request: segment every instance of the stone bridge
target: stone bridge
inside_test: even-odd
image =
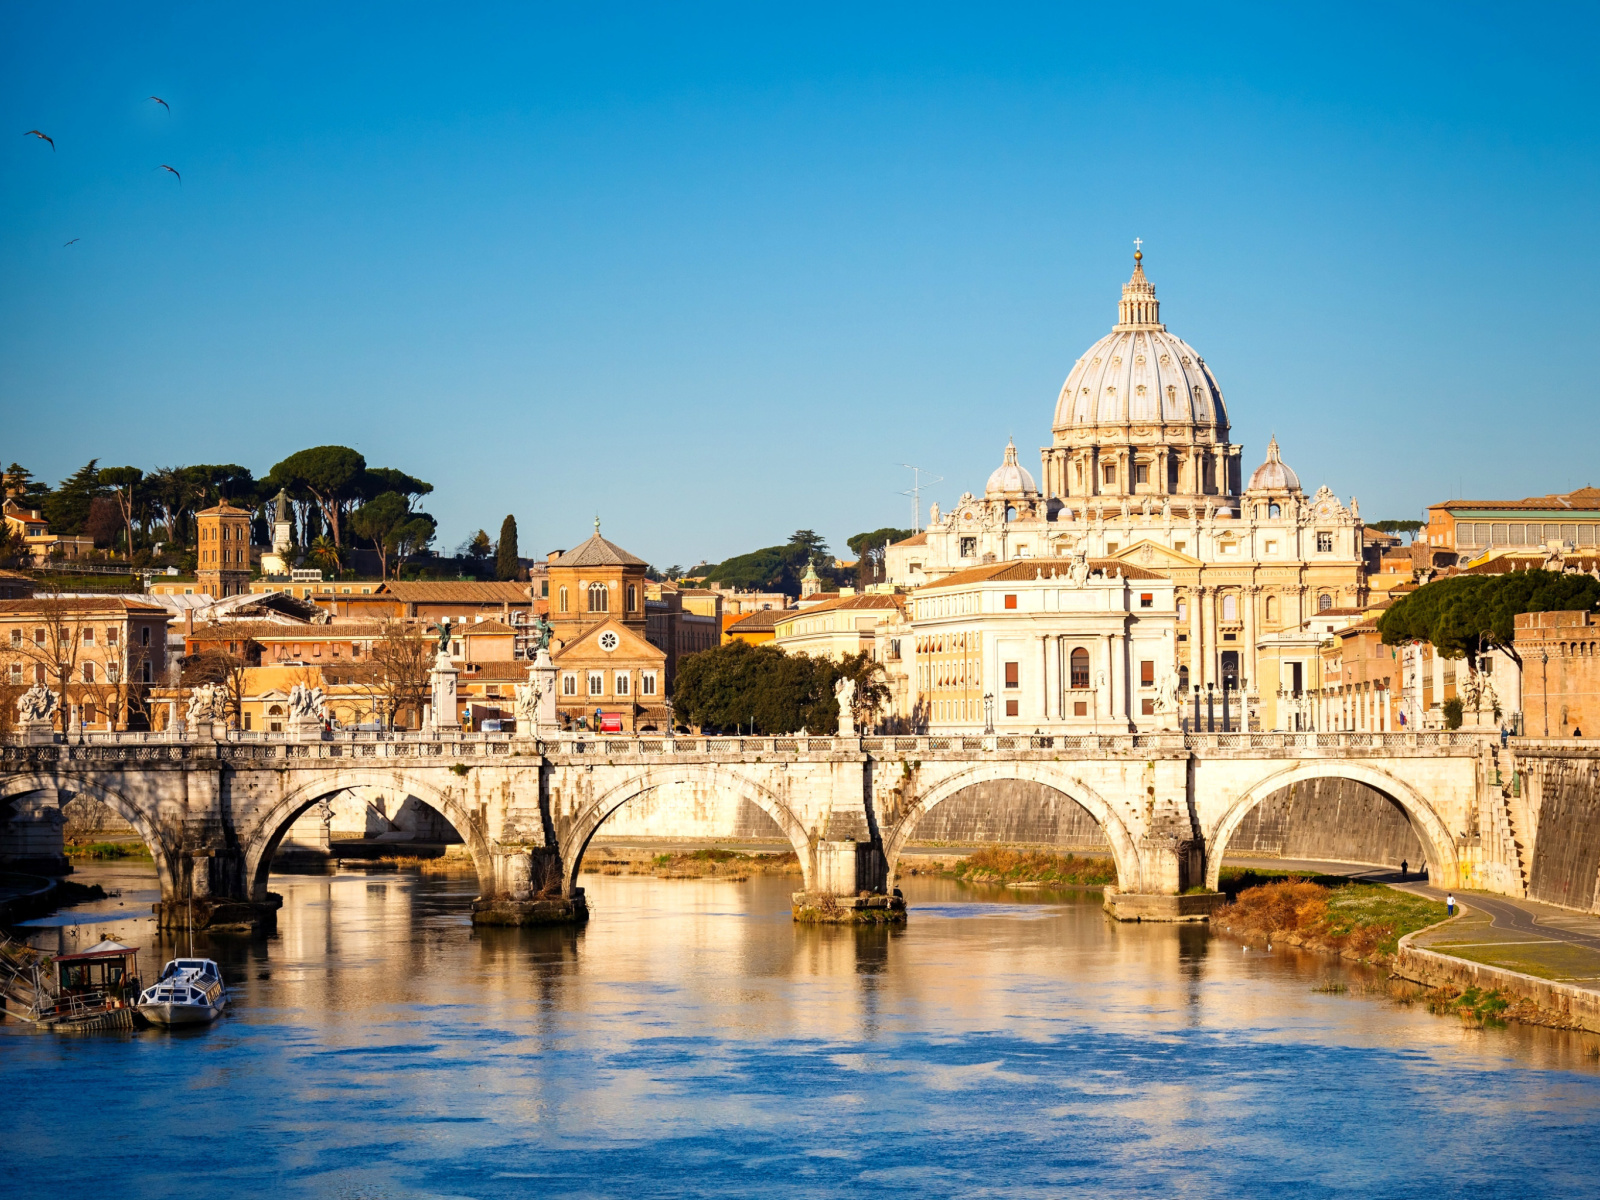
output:
[[[74,741],[0,746],[0,806],[46,808],[83,795],[98,800],[132,824],[150,847],[160,879],[162,924],[237,925],[268,920],[277,900],[267,890],[273,856],[295,818],[332,793],[363,785],[418,799],[438,811],[460,834],[480,876],[474,919],[491,924],[583,919],[587,915],[578,877],[586,848],[608,819],[631,800],[670,786],[743,799],[769,815],[799,855],[807,900],[797,897],[797,913],[877,910],[892,919],[898,863],[921,817],[975,786],[1011,781],[1052,789],[1082,807],[1101,828],[1118,872],[1111,903],[1120,916],[1176,917],[1194,889],[1214,890],[1229,841],[1264,800],[1299,785],[1339,779],[1373,789],[1404,814],[1436,883],[1520,895],[1526,892],[1527,811],[1512,800],[1500,758],[1520,752],[1471,733],[1152,734],[1111,736],[677,737],[561,736],[540,741],[499,734],[268,734],[230,731],[224,735],[100,734]]]

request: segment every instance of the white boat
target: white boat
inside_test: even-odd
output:
[[[142,1016],[155,1024],[173,1026],[209,1023],[219,1017],[228,998],[217,964],[209,959],[185,958],[168,961],[157,982],[140,994],[137,1007]]]

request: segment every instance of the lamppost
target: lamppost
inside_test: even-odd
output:
[[[994,697],[992,693],[985,693],[982,698],[984,710],[985,724],[984,730],[985,734],[994,734],[994,725],[993,719],[994,711]]]

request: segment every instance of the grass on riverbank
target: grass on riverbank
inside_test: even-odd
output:
[[[1342,882],[1333,888],[1305,878],[1288,878],[1239,890],[1233,903],[1216,915],[1217,923],[1234,933],[1320,949],[1359,959],[1388,958],[1396,954],[1398,938],[1444,919],[1447,914],[1444,904],[1381,885]]]
[[[152,854],[142,841],[114,842],[68,843],[64,847],[64,854],[70,859],[95,859],[102,860],[135,859],[152,860]]]
[[[1116,883],[1115,863],[1110,858],[1078,856],[1074,854],[1059,855],[1041,851],[1012,850],[999,847],[982,848],[955,863],[948,873],[955,878],[966,882],[1069,887],[1092,887]]]

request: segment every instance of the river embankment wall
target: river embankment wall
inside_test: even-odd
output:
[[[1600,1033],[1600,992],[1572,984],[1553,981],[1491,965],[1478,963],[1414,946],[1412,939],[1430,930],[1421,930],[1401,938],[1391,966],[1391,973],[1400,978],[1434,988],[1496,990],[1506,996],[1527,1001],[1583,1030]]]
[[[1337,778],[1324,778],[1295,783],[1271,794],[1246,816],[1223,851],[1228,855],[1315,859],[1397,866],[1403,861],[1416,865],[1425,862],[1424,850],[1403,809],[1382,793],[1359,781]]]
[[[1582,910],[1594,910],[1600,873],[1600,760],[1592,756],[1539,757],[1536,795],[1532,798],[1537,806],[1537,833],[1528,880],[1529,899]]]

